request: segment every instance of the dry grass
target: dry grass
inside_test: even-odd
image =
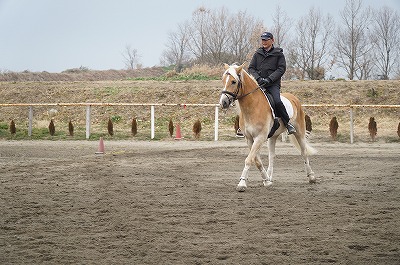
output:
[[[174,103],[178,104],[197,103],[217,104],[223,83],[219,80],[204,81],[200,80],[178,81],[137,81],[124,79],[107,81],[58,81],[0,82],[0,103],[71,103],[82,102],[133,103]],[[283,81],[282,92],[290,92],[299,97],[303,104],[400,104],[400,80],[388,81]],[[133,117],[137,122],[137,132],[136,139],[150,139],[150,108],[146,106],[141,107],[106,106],[92,108],[92,135],[108,137],[107,124],[110,118],[114,123],[114,138],[119,136],[132,137],[131,127]],[[195,121],[200,120],[202,128],[200,140],[214,140],[214,107],[191,107],[183,108],[182,105],[155,107],[156,125],[156,139],[170,139],[168,126],[171,119],[174,124],[180,124],[185,139],[194,139],[192,129]],[[358,108],[353,110],[355,141],[370,141],[368,126],[369,118],[374,117],[377,124],[377,133],[376,140],[398,141],[397,130],[400,118],[400,109],[382,109]],[[57,132],[64,131],[68,136],[68,124],[71,120],[75,128],[73,139],[84,139],[85,119],[85,106],[73,107],[58,106],[54,107],[34,107],[34,128],[46,128],[53,117]],[[333,116],[337,117],[338,124],[337,141],[349,141],[350,122],[349,117],[349,109],[337,108],[309,108],[304,109],[312,122],[312,141],[331,141],[329,123]],[[0,124],[8,126],[13,119],[18,130],[26,130],[27,126],[28,111],[27,107],[0,107]],[[219,111],[219,139],[235,139],[235,125],[236,112],[234,108],[225,112]],[[187,73],[204,73],[205,68],[200,66]],[[211,73],[221,75],[223,71],[222,65],[220,69],[208,69]]]
[[[160,67],[154,67],[150,68],[133,70],[112,70],[98,71],[92,70],[72,69],[64,71],[60,73],[38,72],[22,72],[20,73],[12,72],[0,73],[0,81],[25,82],[59,81],[86,81],[117,80],[142,77],[140,78],[151,77],[155,77],[163,75],[166,72]]]
[[[213,77],[219,78],[218,77],[222,76],[222,74],[221,67],[212,67],[205,65],[194,65],[193,67],[186,69],[183,72],[184,75],[203,75]]]

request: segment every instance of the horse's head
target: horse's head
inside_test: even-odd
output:
[[[242,84],[241,85],[240,75],[242,70],[244,66],[244,64],[243,64],[239,66],[235,64],[231,65],[225,64],[224,63],[225,71],[222,77],[222,81],[224,85],[224,87],[221,93],[220,101],[220,105],[223,109],[227,109],[238,97],[238,94]]]

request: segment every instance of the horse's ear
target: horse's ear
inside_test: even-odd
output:
[[[226,71],[229,67],[229,65],[225,63],[224,62],[224,67]]]
[[[242,70],[245,65],[245,63],[243,63],[243,64],[237,67],[236,72],[239,74]]]

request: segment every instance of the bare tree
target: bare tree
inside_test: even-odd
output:
[[[124,56],[124,61],[126,69],[132,70],[137,68],[139,64],[140,55],[139,55],[137,50],[132,48],[131,47],[130,45],[126,45],[124,52],[122,54],[123,58]]]
[[[189,27],[188,23],[178,24],[178,31],[169,33],[168,39],[168,43],[166,44],[166,48],[163,53],[162,58],[163,62],[161,63],[164,65],[175,65],[175,71],[180,72],[183,68],[183,66],[189,62],[190,56],[188,52],[189,32]]]
[[[231,15],[225,7],[217,10],[210,10],[200,7],[193,14],[192,20],[183,26],[179,27],[178,31],[170,35],[169,42],[166,49],[163,54],[164,63],[170,63],[178,60],[180,56],[184,59],[190,58],[192,63],[215,65],[221,64],[224,62],[245,62],[254,51],[258,44],[259,37],[263,29],[262,22],[243,12]]]
[[[226,62],[237,62],[242,63],[248,60],[250,60],[252,55],[256,49],[259,45],[260,34],[263,30],[263,26],[262,21],[254,18],[250,16],[245,12],[239,12],[238,14],[234,15],[231,21],[229,29],[230,31],[229,35],[230,41],[228,47],[228,52],[233,57]]]
[[[302,17],[298,22],[296,28],[296,37],[293,42],[293,46],[289,49],[288,60],[292,66],[299,68],[302,74],[300,78],[303,79],[307,77],[311,79],[323,79],[325,74],[330,52],[328,48],[331,35],[334,24],[332,17],[328,14],[324,18],[319,10],[312,7],[306,16]]]
[[[360,55],[356,61],[357,69],[355,73],[355,77],[360,80],[364,80],[371,79],[375,64],[376,59],[373,51],[373,47],[372,42],[367,40],[372,38],[371,34],[367,32],[366,36],[363,38],[364,40],[360,46]]]
[[[346,0],[346,6],[340,13],[343,22],[343,26],[338,28],[337,35],[334,44],[336,50],[338,66],[346,71],[349,79],[352,80],[356,77],[359,79],[367,79],[370,72],[372,59],[371,44],[367,26],[369,25],[370,17],[370,9],[362,9],[362,0]]]
[[[228,58],[226,52],[230,43],[230,36],[231,30],[229,26],[232,22],[228,12],[226,8],[222,7],[221,9],[211,12],[208,23],[208,31],[206,36],[207,58],[207,62],[214,65],[224,61]]]
[[[397,64],[394,71],[394,79],[399,80],[400,80],[400,63],[397,63]]]
[[[279,5],[276,8],[275,13],[273,17],[273,26],[271,29],[271,33],[273,33],[274,37],[274,45],[278,47],[281,47],[282,43],[289,42],[288,38],[289,36],[289,32],[292,27],[293,21],[287,14],[286,12],[282,11]]]
[[[190,31],[189,30],[190,38],[189,48],[191,52],[195,57],[199,63],[205,63],[206,61],[207,47],[206,43],[207,33],[207,25],[210,15],[211,11],[203,7],[201,7],[193,12],[193,14]]]
[[[400,18],[397,12],[387,7],[382,7],[381,9],[375,12],[374,16],[375,24],[373,28],[373,40],[375,48],[376,53],[376,65],[378,69],[380,78],[383,79],[389,79],[389,75],[394,74],[394,68],[396,63],[400,58]]]

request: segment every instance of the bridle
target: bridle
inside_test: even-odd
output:
[[[232,92],[224,90],[220,93],[222,94],[231,96],[232,97],[228,97],[229,103],[230,104],[231,104],[236,100],[238,99],[238,94],[240,90],[242,87],[242,83],[240,79],[240,75],[238,75],[238,78],[234,77],[232,74],[227,71],[226,71],[225,75],[231,76],[235,79],[237,83],[236,87],[236,91],[234,92]]]
[[[234,102],[235,101],[247,96],[253,93],[262,87],[258,86],[253,90],[247,93],[239,95],[239,93],[242,87],[242,82],[240,79],[240,74],[237,75],[237,78],[227,71],[226,71],[225,75],[229,75],[231,76],[235,79],[237,83],[236,87],[236,91],[234,92],[226,91],[224,90],[220,93],[223,95],[229,95],[230,97],[227,96],[229,103],[229,105],[232,105]]]

